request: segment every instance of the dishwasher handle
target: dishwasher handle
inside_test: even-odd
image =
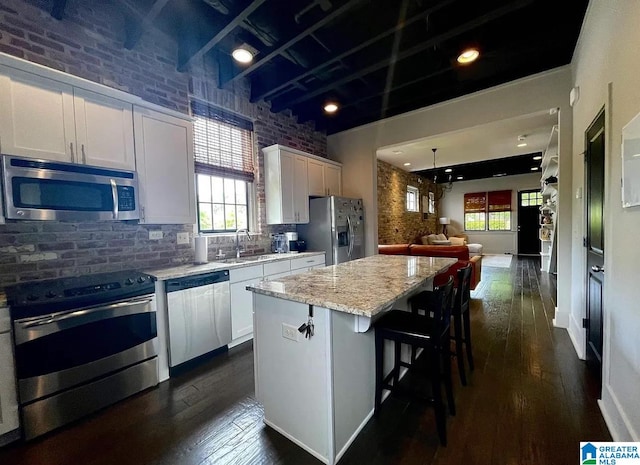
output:
[[[230,281],[229,280],[229,270],[223,270],[191,276],[181,277],[183,278],[170,279],[165,281],[165,291],[169,293],[202,286]]]

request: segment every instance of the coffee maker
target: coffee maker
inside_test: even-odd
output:
[[[286,232],[285,235],[286,241],[286,245],[288,249],[289,252],[298,252],[298,233],[296,232]]]

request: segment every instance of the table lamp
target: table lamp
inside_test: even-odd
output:
[[[449,225],[451,223],[450,218],[446,217],[443,217],[439,218],[439,225],[440,223],[443,227],[442,234],[447,235],[447,225]]]

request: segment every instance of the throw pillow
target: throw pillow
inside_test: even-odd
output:
[[[433,245],[433,241],[438,239],[436,234],[429,234],[427,237],[427,245]]]
[[[429,243],[429,238],[426,234],[424,237],[423,235],[420,239],[422,245],[428,245]]]
[[[442,241],[447,241],[448,239],[445,234],[438,234],[437,236],[437,240]]]
[[[466,245],[466,241],[462,238],[454,237],[450,237],[449,240],[453,246],[462,246]]]

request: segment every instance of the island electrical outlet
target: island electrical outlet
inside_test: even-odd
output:
[[[293,341],[298,342],[298,337],[299,333],[296,327],[285,323],[282,323],[282,337]]]

